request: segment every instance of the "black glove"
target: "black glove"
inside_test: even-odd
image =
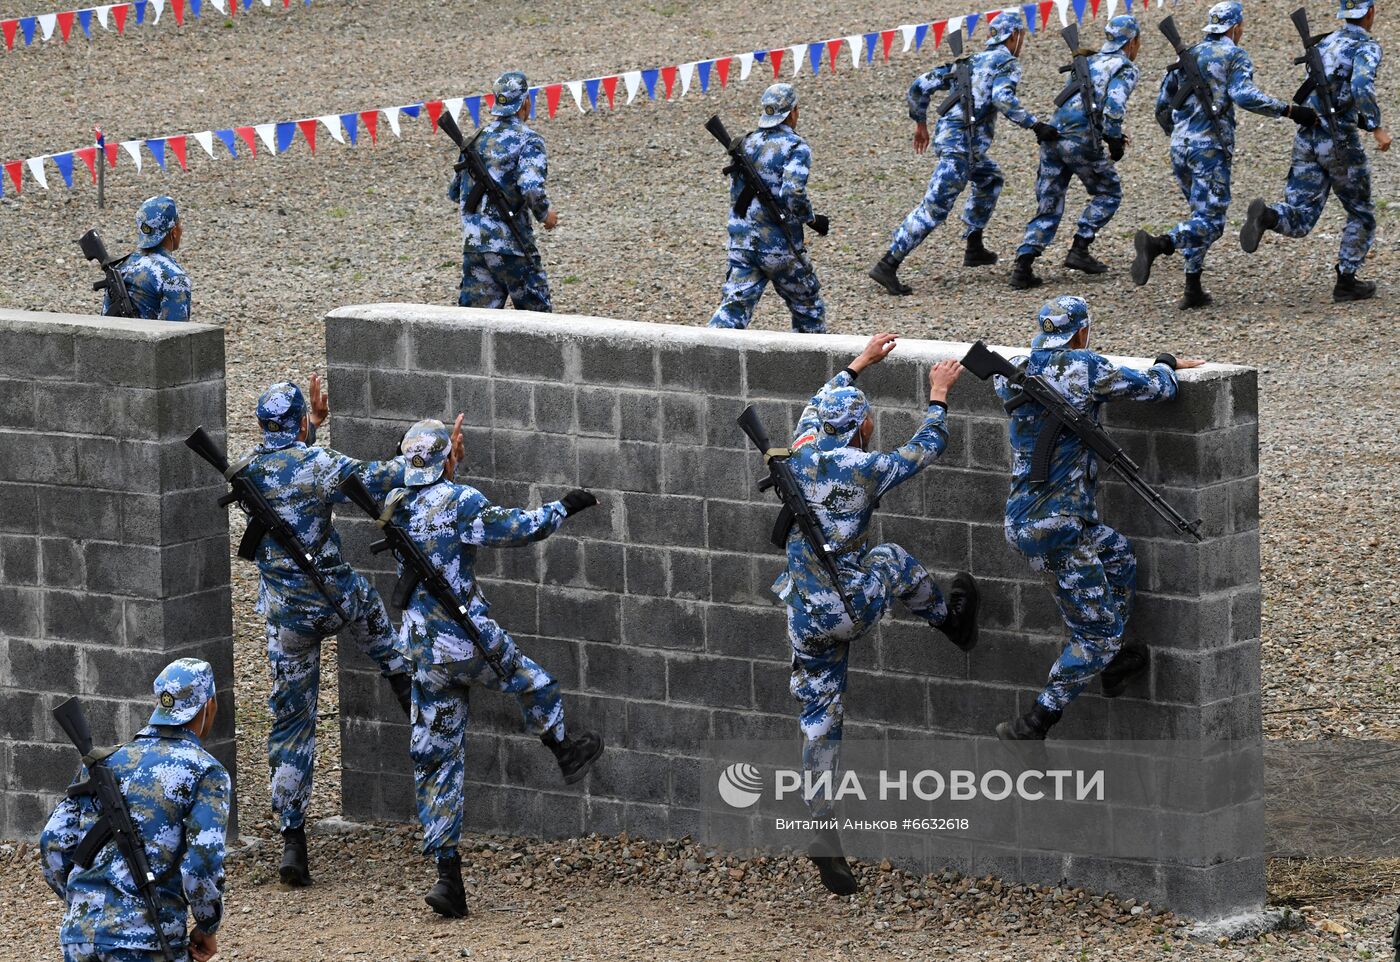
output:
[[[808,226],[819,235],[824,237],[828,235],[830,225],[829,216],[822,214],[817,214],[809,221]]]
[[[1290,107],[1287,117],[1301,128],[1307,128],[1316,127],[1319,122],[1319,117],[1316,111],[1305,105],[1295,104]]]
[[[1168,137],[1172,134],[1174,125],[1173,123],[1172,112],[1170,108],[1165,108],[1155,113],[1155,118],[1159,126]]]
[[[1104,141],[1108,148],[1111,159],[1116,162],[1121,160],[1124,155],[1125,147],[1125,140],[1121,138],[1104,137]]]
[[[572,516],[581,511],[598,504],[598,499],[589,491],[582,489],[574,489],[567,493],[560,501],[566,512],[566,517]]]
[[[1040,143],[1051,143],[1059,140],[1061,135],[1057,128],[1047,123],[1037,121],[1031,129]]]
[[[1166,352],[1161,352],[1154,360],[1154,364],[1165,364],[1170,367],[1173,371],[1177,371],[1178,363],[1176,358],[1173,354]]]

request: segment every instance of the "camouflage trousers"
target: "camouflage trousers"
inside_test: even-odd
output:
[[[995,207],[1004,182],[1000,167],[984,154],[977,154],[975,162],[970,164],[966,153],[951,152],[941,153],[922,202],[909,213],[894,234],[889,253],[897,261],[903,261],[931,232],[945,221],[963,188],[970,183],[972,190],[963,208],[962,219],[966,227],[962,237],[985,228]]]
[[[266,632],[272,687],[267,706],[274,717],[268,744],[272,807],[279,819],[281,831],[303,825],[312,790],[322,639],[333,635],[368,656],[385,676],[406,671],[408,666],[393,647],[397,635],[378,594],[361,575],[356,574],[356,590],[347,597],[345,608],[352,621],[337,631],[335,624],[327,624],[324,632],[308,632],[268,622]],[[341,663],[347,658],[342,646]]]
[[[1029,560],[1033,569],[1050,573],[1055,580],[1054,595],[1071,638],[1050,672],[1049,680],[1036,700],[1048,710],[1063,710],[1118,653],[1133,600],[1136,578],[1136,561],[1129,539],[1105,524],[1089,524],[1079,517],[1060,516],[1005,528],[1006,540]]]
[[[1189,218],[1175,226],[1169,233],[1177,251],[1184,256],[1186,273],[1202,273],[1207,250],[1223,234],[1227,212],[1231,199],[1231,161],[1224,151],[1214,145],[1172,144],[1171,157],[1173,173],[1183,196],[1188,202],[1192,212]]]
[[[820,293],[820,284],[812,266],[789,251],[769,252],[730,248],[728,255],[728,273],[723,287],[721,303],[708,323],[711,328],[746,329],[765,289],[770,282],[790,310],[793,330],[800,333],[824,333],[825,306]]]
[[[412,685],[413,717],[410,751],[414,766],[418,815],[424,831],[423,852],[433,858],[449,856],[456,850],[461,835],[465,797],[466,732],[470,716],[469,691],[472,685],[517,696],[526,731],[540,738],[548,732],[559,738],[564,735],[564,711],[557,681],[542,667],[520,652],[511,638],[492,622],[488,638],[497,633],[505,640],[498,649],[508,676],[502,680],[479,655],[467,661],[443,663],[421,663],[416,666]]]
[[[78,943],[62,945],[64,962],[164,962],[164,955],[157,949],[103,948],[90,943]],[[186,962],[190,957],[184,948],[172,946],[177,962]]]
[[[898,598],[911,613],[936,627],[944,622],[948,612],[941,592],[924,566],[899,545],[884,543],[866,551],[859,562],[861,575],[846,581],[847,592],[857,617],[854,623],[844,610],[834,591],[824,592],[812,607],[787,606],[788,634],[793,653],[789,691],[802,704],[800,725],[804,740],[803,767],[812,780],[828,771],[834,783],[838,775],[850,644],[875,626]],[[820,795],[806,799],[816,818],[831,815],[831,801]]]
[[[1356,132],[1352,129],[1341,143],[1333,141],[1324,128],[1299,130],[1294,141],[1291,166],[1286,185],[1284,202],[1272,206],[1279,216],[1276,232],[1289,237],[1302,237],[1310,233],[1319,218],[1330,192],[1334,192],[1348,216],[1341,237],[1338,263],[1342,273],[1357,273],[1370,249],[1376,230],[1375,211],[1371,196],[1371,176],[1367,157]]]
[[[515,309],[539,312],[553,312],[547,277],[538,254],[526,256],[464,249],[462,275],[458,301],[459,306],[495,309],[503,308],[508,297]]]
[[[1114,215],[1122,202],[1122,186],[1113,163],[1105,148],[1095,156],[1091,145],[1065,136],[1060,141],[1040,145],[1040,160],[1036,184],[1037,214],[1029,223],[1017,254],[1039,256],[1054,240],[1063,216],[1068,188],[1072,179],[1078,177],[1089,196],[1089,201],[1078,221],[1076,236],[1093,240]]]

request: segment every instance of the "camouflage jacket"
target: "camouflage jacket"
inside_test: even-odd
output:
[[[1124,138],[1123,123],[1128,101],[1139,79],[1139,71],[1133,62],[1120,51],[1098,53],[1087,58],[1096,106],[1099,110],[1103,136],[1110,139]],[[1072,97],[1056,110],[1051,122],[1066,137],[1085,138],[1089,136],[1089,123],[1082,97]]]
[[[994,136],[996,113],[1001,112],[1011,122],[1025,129],[1033,128],[1038,119],[1020,104],[1017,92],[1022,73],[1019,62],[1002,43],[971,56],[973,103],[973,138],[978,150],[984,150]],[[934,92],[951,90],[956,80],[956,64],[950,62],[936,67],[915,79],[907,94],[910,118],[919,123],[927,123],[929,108]],[[966,150],[968,123],[962,104],[958,103],[938,119],[933,138],[934,145],[941,152],[962,152]]]
[[[174,321],[188,321],[190,316],[191,280],[172,254],[164,249],[157,248],[149,251],[137,250],[124,259],[118,268],[127,288],[129,295],[141,318]],[[110,298],[104,295],[103,315],[110,313]]]
[[[1223,145],[1218,143],[1208,116],[1196,96],[1188,97],[1179,109],[1172,112],[1173,129],[1171,141],[1173,146],[1202,147],[1219,146],[1228,151],[1233,149],[1236,124],[1234,106],[1269,117],[1283,117],[1289,106],[1260,90],[1254,83],[1254,66],[1247,52],[1224,35],[1210,35],[1187,50],[1186,56],[1194,57],[1212,92],[1212,101],[1226,141]],[[1180,70],[1168,69],[1160,86],[1156,107],[1158,114],[1168,108],[1186,81]]]
[[[743,138],[743,149],[779,204],[790,214],[795,225],[790,241],[784,237],[784,232],[755,198],[743,215],[736,214],[734,208],[743,187],[742,178],[735,177],[731,179],[728,230],[729,248],[770,253],[790,253],[790,243],[804,243],[804,225],[814,217],[813,208],[806,191],[811,165],[811,151],[807,141],[784,123],[772,128],[756,130]]]
[[[546,149],[542,138],[516,116],[494,120],[482,129],[473,147],[481,156],[489,173],[511,201],[523,197],[525,202],[514,222],[526,240],[535,243],[530,215],[541,221],[547,217],[551,206],[545,190],[548,167]],[[504,216],[485,195],[476,211],[465,210],[475,182],[465,170],[454,175],[447,196],[459,206],[465,246],[468,250],[517,255],[527,255],[511,232]]]
[[[1381,46],[1365,29],[1354,23],[1347,23],[1318,43],[1327,75],[1331,80],[1333,101],[1341,126],[1368,131],[1374,130],[1382,125],[1381,112],[1375,88],[1376,77],[1382,58]],[[1309,106],[1320,112],[1322,108],[1315,92],[1308,99]]]

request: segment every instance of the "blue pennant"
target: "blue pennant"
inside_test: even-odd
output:
[[[199,18],[202,13],[202,0],[189,0],[189,6],[190,12],[194,17]]]
[[[295,134],[296,128],[295,123],[289,121],[276,124],[275,133],[276,152],[280,154],[289,148]]]
[[[412,105],[402,106],[400,109],[403,114],[411,118],[417,119],[420,115],[422,104]]]
[[[340,119],[344,128],[350,144],[353,146],[357,144],[359,125],[359,119],[358,114],[352,112],[340,115]]]
[[[243,5],[246,11],[252,8],[251,7],[253,0],[243,0]]]
[[[1073,7],[1077,21],[1083,22],[1084,14],[1086,6],[1086,0],[1073,0]]]
[[[763,50],[756,50],[754,53],[754,60],[760,63],[765,62],[767,58],[767,51]]]
[[[226,147],[231,155],[237,157],[237,152],[235,146],[235,135],[233,129],[221,129],[213,131],[214,136],[218,138]]]
[[[92,9],[86,9],[78,11],[78,17],[81,28],[88,39],[91,39],[91,25],[93,13]]]
[[[54,155],[51,158],[58,169],[64,180],[67,187],[72,188],[72,181],[74,157],[72,151],[60,154]]]
[[[592,109],[596,111],[601,80],[600,78],[597,78],[585,81],[585,89]]]
[[[643,79],[649,99],[654,99],[656,83],[659,77],[659,70],[655,68],[642,71]]]
[[[1030,3],[1023,6],[1023,14],[1028,25],[1029,32],[1033,34],[1037,32],[1038,28],[1037,23],[1037,14],[1038,8],[1036,3]]]
[[[808,52],[809,60],[814,76],[819,75],[821,66],[822,56],[826,46],[822,43],[814,43],[809,46]]]
[[[965,19],[965,25],[964,34],[966,39],[969,40],[972,38],[981,15],[979,14],[970,14]]]
[[[872,32],[864,35],[866,50],[866,55],[867,63],[873,62],[873,58],[878,37],[878,33]]]
[[[165,170],[165,140],[157,138],[155,139],[146,139],[145,144],[161,169]]]
[[[481,96],[474,96],[466,99],[465,104],[475,127],[480,127],[480,118]]]
[[[916,27],[914,41],[915,49],[920,49],[928,33],[929,28],[929,24],[921,24]]]
[[[34,17],[25,17],[20,20],[20,24],[23,34],[26,46],[30,45],[33,41],[37,25],[37,19]]]
[[[698,77],[700,84],[702,93],[707,92],[710,75],[714,61],[710,60],[702,61],[697,64]]]
[[[136,16],[136,21],[138,25],[143,23],[147,7],[147,0],[136,0],[134,5]]]

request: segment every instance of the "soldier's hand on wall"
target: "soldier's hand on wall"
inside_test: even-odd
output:
[[[886,357],[896,346],[898,335],[890,332],[881,332],[872,337],[861,354],[857,356],[849,366],[850,370],[857,374],[872,364],[878,363]]]
[[[310,409],[309,418],[312,425],[319,427],[329,418],[328,396],[323,388],[319,374],[313,373],[310,379],[308,401]]]
[[[552,207],[542,223],[545,229],[552,232],[556,227],[558,223],[558,214]]]
[[[1385,153],[1390,148],[1392,137],[1387,128],[1381,127],[1376,129],[1373,133],[1378,150]]]
[[[917,123],[913,141],[913,146],[916,154],[923,154],[927,149],[930,143],[930,136],[928,128],[925,123]]]
[[[597,497],[585,489],[575,489],[568,492],[561,500],[566,512],[566,516],[572,516],[577,513],[599,503]]]
[[[947,392],[962,374],[963,368],[960,362],[956,358],[939,362],[930,368],[928,378],[930,393],[929,402],[937,401],[946,403]]]
[[[1200,367],[1207,363],[1204,359],[1192,358],[1179,359],[1177,361],[1177,370]]]

